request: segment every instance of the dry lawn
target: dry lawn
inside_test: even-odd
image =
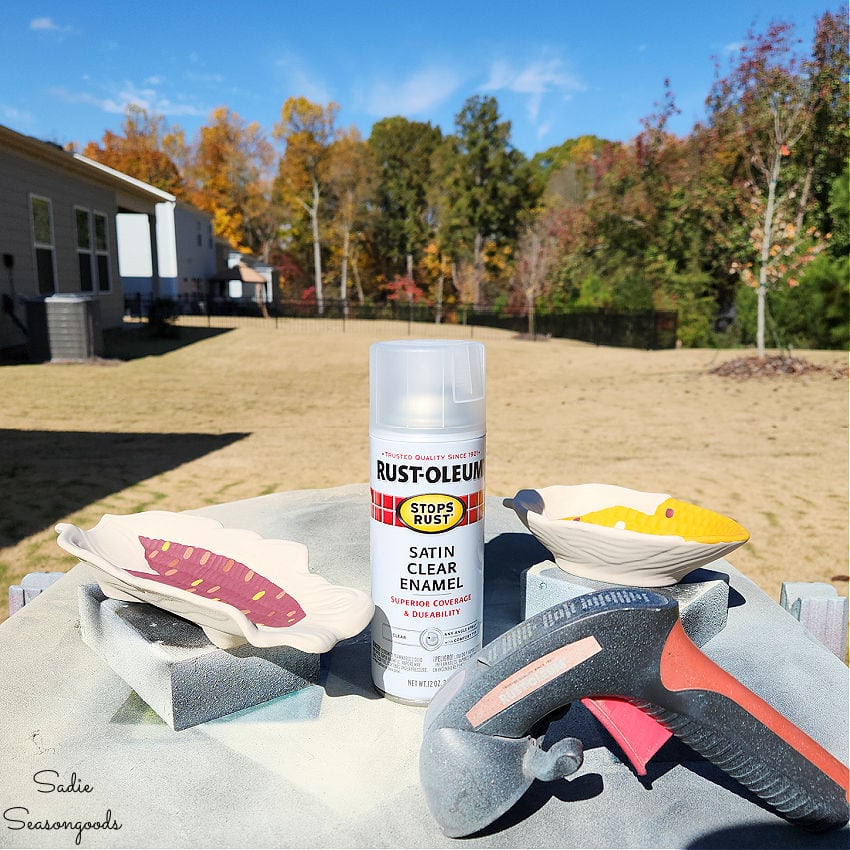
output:
[[[408,336],[406,323],[348,322],[346,327],[280,321],[213,333],[203,328],[183,328],[179,347],[120,363],[5,365],[0,370],[0,475],[4,496],[0,524],[0,620],[6,616],[6,588],[31,570],[68,570],[76,561],[56,546],[53,525],[64,520],[89,528],[105,513],[127,513],[151,509],[183,510],[285,490],[329,487],[368,480],[368,347],[373,341]],[[697,350],[646,351],[601,348],[567,340],[529,341],[505,332],[476,328],[473,336],[487,347],[488,411],[487,494],[511,496],[520,488],[596,481],[667,493],[731,515],[750,530],[752,540],[729,559],[777,600],[782,581],[826,581],[847,595],[848,419],[846,378],[822,373],[741,381],[709,374],[707,369],[741,352]],[[809,361],[846,368],[846,353],[800,352]],[[141,344],[144,330],[125,331],[123,347]],[[414,326],[415,335],[435,335],[434,326]],[[468,329],[445,329],[446,335],[469,336]]]

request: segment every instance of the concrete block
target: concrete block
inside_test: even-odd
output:
[[[32,572],[23,577],[20,585],[12,585],[9,589],[9,615],[14,614],[65,574],[62,572]]]
[[[835,588],[830,584],[819,582],[783,582],[780,597],[780,605],[792,614],[804,627],[807,631],[841,660],[845,660],[848,647],[848,598],[839,596]]]
[[[198,626],[149,604],[123,602],[107,598],[95,583],[79,587],[78,600],[83,641],[95,652],[169,725],[176,731],[236,712],[303,689],[318,681],[320,673],[320,655],[307,653],[290,647],[259,648],[248,644],[227,651],[212,645]]]
[[[701,646],[725,628],[728,616],[729,578],[727,574],[704,568],[691,571],[679,584],[654,589],[671,596],[678,601],[683,629],[697,646]],[[522,574],[523,618],[525,619],[551,606],[575,597],[611,586],[610,582],[599,582],[567,573],[552,561],[544,561],[529,568]]]

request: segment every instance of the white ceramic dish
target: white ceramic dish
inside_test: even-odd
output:
[[[506,506],[513,508],[532,533],[552,554],[559,567],[574,575],[617,584],[656,587],[674,585],[686,574],[731,552],[749,539],[749,533],[732,519],[692,504],[673,499],[668,494],[644,492],[607,484],[583,484],[570,486],[560,485],[519,491],[514,498],[503,500]]]
[[[328,651],[340,640],[357,635],[371,620],[374,607],[368,595],[358,590],[329,583],[326,579],[309,572],[307,547],[298,542],[264,538],[250,530],[226,528],[214,519],[164,511],[153,511],[127,515],[104,515],[94,528],[87,531],[66,522],[56,525],[59,546],[99,570],[98,582],[105,596],[121,600],[150,603],[199,625],[214,645],[227,649],[246,643],[261,647],[287,645],[312,654]]]

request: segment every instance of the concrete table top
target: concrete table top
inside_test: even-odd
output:
[[[553,732],[580,738],[585,745],[585,765],[568,779],[536,784],[508,814],[482,833],[461,840],[446,839],[431,816],[419,784],[418,759],[424,710],[380,698],[371,686],[368,630],[325,655],[319,684],[251,709],[174,733],[80,639],[76,588],[95,579],[94,571],[80,564],[0,627],[0,847],[74,847],[114,847],[445,847],[449,846],[615,848],[847,848],[848,828],[818,836],[792,826],[761,806],[747,791],[674,739],[650,762],[648,776],[639,780],[611,738],[581,705],[574,706]],[[848,668],[807,634],[795,619],[726,562],[715,562],[731,576],[728,626],[702,650],[846,764],[848,759]],[[192,511],[263,535],[297,540],[309,546],[311,569],[331,581],[369,591],[369,498],[366,484],[277,494]],[[499,499],[490,497],[485,508],[485,644],[520,620],[522,571],[550,556]]]

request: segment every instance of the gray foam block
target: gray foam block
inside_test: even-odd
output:
[[[729,578],[727,574],[702,567],[686,575],[680,583],[668,587],[652,588],[675,598],[679,602],[680,616],[684,630],[697,646],[702,646],[726,627],[729,598]],[[612,586],[610,582],[601,582],[569,574],[551,561],[545,561],[534,565],[522,574],[523,618],[527,619],[540,611],[575,597]]]
[[[257,648],[249,644],[223,651],[212,644],[198,626],[149,604],[124,602],[107,598],[95,583],[79,587],[78,598],[82,640],[98,655],[170,726],[177,731],[295,692],[318,681],[320,672],[320,656],[288,647]]]

